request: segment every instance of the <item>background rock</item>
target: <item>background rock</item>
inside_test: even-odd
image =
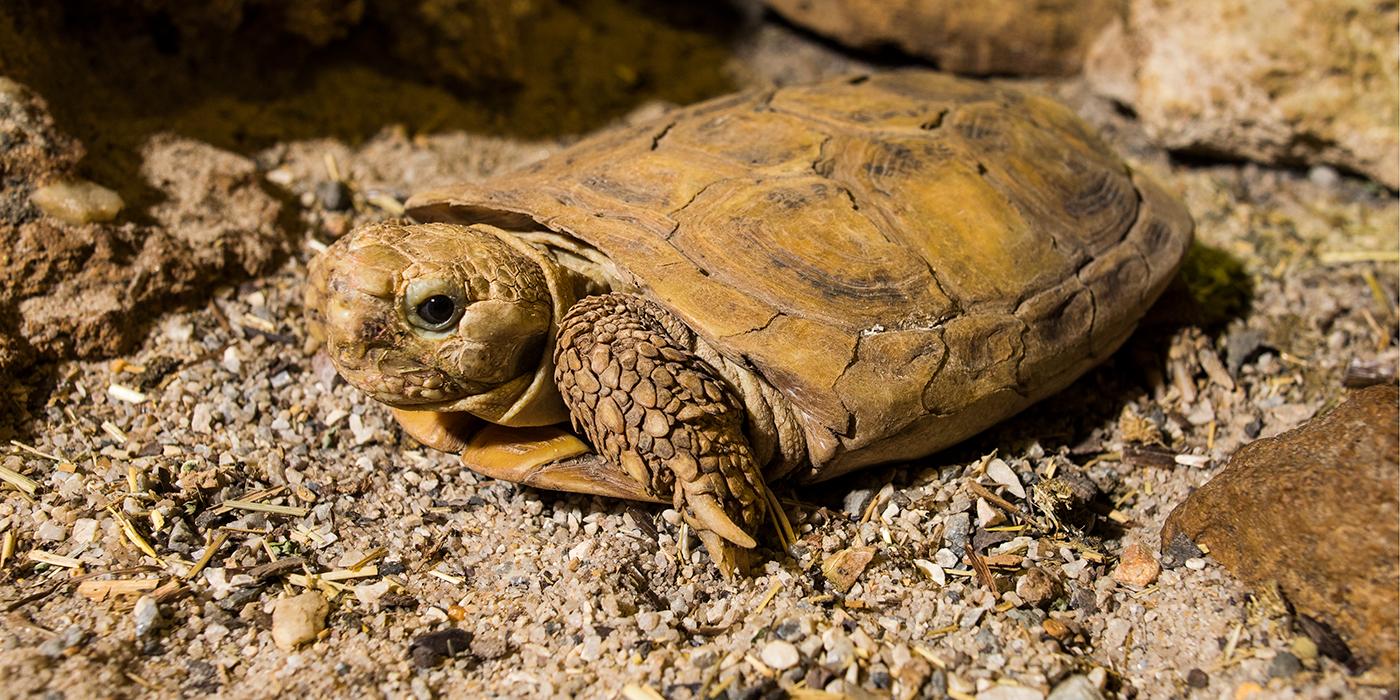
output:
[[[951,0],[765,0],[771,8],[790,21],[849,46],[867,50],[894,47],[912,55],[932,60],[943,70],[964,74],[1064,75],[1078,72],[1088,46],[1103,27],[1120,14],[1123,0],[1004,0],[993,2],[968,3]]]
[[[1365,175],[1393,189],[1400,187],[1397,124],[1400,119],[1399,70],[1395,45],[1400,13],[1394,3],[1379,4],[1360,0],[1131,0],[1126,22],[1110,27],[1090,50],[1084,70],[1097,89],[1134,109],[1151,137],[1167,148],[1206,155],[1293,165],[1330,164]]]
[[[1243,446],[1221,472],[1174,510],[1163,527],[1161,542],[1170,542],[1180,534],[1209,547],[1210,554],[1245,582],[1262,588],[1276,582],[1298,611],[1322,620],[1345,635],[1350,646],[1373,664],[1376,673],[1394,683],[1396,669],[1400,600],[1400,509],[1395,488],[1400,476],[1400,393],[1393,384],[1357,390],[1338,408],[1290,432]]]

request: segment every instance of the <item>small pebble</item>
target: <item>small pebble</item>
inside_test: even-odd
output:
[[[1190,558],[1185,561],[1184,565],[1189,569],[1197,571],[1203,570],[1206,566],[1206,562],[1203,558],[1196,557]]]
[[[1102,700],[1103,696],[1096,684],[1086,676],[1081,674],[1075,674],[1057,684],[1049,695],[1047,700]]]
[[[854,489],[846,494],[843,500],[843,510],[846,514],[858,517],[862,515],[865,508],[874,495],[875,491],[871,489]]]
[[[1026,499],[1026,493],[1018,477],[1007,463],[999,457],[989,463],[986,471],[987,475],[1000,485],[1006,487],[1009,492],[1021,499]]]
[[[1060,588],[1059,583],[1051,574],[1038,567],[1032,567],[1017,579],[1015,590],[1016,594],[1027,603],[1038,608],[1046,606],[1058,597]]]
[[[801,660],[796,648],[789,641],[775,640],[767,644],[761,651],[761,660],[770,667],[777,670],[785,670],[794,666]]]
[[[1052,618],[1047,618],[1042,623],[1042,628],[1047,634],[1056,639],[1062,640],[1068,637],[1071,631],[1067,625],[1058,619]]]
[[[1132,544],[1124,549],[1118,564],[1111,574],[1112,579],[1122,584],[1140,587],[1150,586],[1157,578],[1160,573],[1161,567],[1152,553],[1148,548],[1140,544]]]
[[[1268,673],[1269,677],[1274,678],[1289,678],[1296,674],[1302,670],[1302,664],[1299,658],[1292,653],[1286,651],[1282,651],[1275,655],[1269,666]]]
[[[64,525],[54,520],[50,519],[45,521],[37,527],[35,537],[40,540],[52,542],[63,541],[67,536],[67,532]]]
[[[319,182],[316,188],[316,197],[326,210],[339,212],[348,209],[351,203],[351,199],[349,189],[344,182],[337,180]]]
[[[38,188],[31,194],[31,200],[44,214],[67,223],[78,225],[94,222],[104,222],[113,220],[124,205],[121,197],[113,191],[88,181],[78,180],[57,183]]]
[[[801,622],[796,619],[789,618],[780,623],[774,630],[775,634],[781,639],[789,641],[800,639],[804,636]]]
[[[132,611],[135,628],[135,632],[138,637],[146,635],[159,626],[161,622],[161,616],[156,602],[151,596],[143,595],[137,601]]]
[[[843,593],[849,591],[874,557],[875,551],[873,547],[851,547],[839,551],[827,557],[822,564],[822,573],[835,589]]]
[[[328,608],[327,602],[323,595],[316,591],[309,591],[298,595],[277,600],[272,615],[272,637],[277,646],[286,651],[294,650],[297,646],[314,640],[324,627]]]
[[[1290,643],[1290,650],[1298,659],[1304,662],[1312,662],[1316,661],[1319,655],[1319,649],[1316,643],[1310,638],[1304,635],[1294,636]]]
[[[1021,686],[997,685],[976,694],[976,700],[1044,700],[1045,696],[1041,691],[1033,688]]]
[[[1198,668],[1191,668],[1186,675],[1186,681],[1187,685],[1193,688],[1206,688],[1209,684],[1209,676],[1202,670]]]
[[[468,651],[472,638],[471,634],[459,628],[450,628],[420,635],[411,641],[408,654],[417,668],[433,668],[447,659]]]
[[[1094,667],[1087,675],[1088,680],[1099,690],[1103,690],[1107,684],[1107,670],[1102,667]]]
[[[1244,700],[1255,696],[1263,692],[1263,688],[1258,683],[1252,682],[1245,682],[1236,687],[1233,696],[1236,700]]]
[[[1309,169],[1308,176],[1309,180],[1318,186],[1327,187],[1335,186],[1340,180],[1340,176],[1337,170],[1329,166],[1323,165],[1317,165]]]

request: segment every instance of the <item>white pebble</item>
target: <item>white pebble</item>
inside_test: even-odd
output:
[[[236,374],[241,374],[242,368],[242,359],[238,351],[236,346],[231,345],[225,349],[222,358],[222,364],[225,369],[231,373]]]
[[[1198,571],[1203,570],[1206,566],[1206,561],[1202,558],[1194,557],[1186,560],[1184,563],[1187,568]]]
[[[324,626],[328,609],[328,605],[323,595],[315,591],[309,591],[299,595],[280,599],[276,603],[272,615],[272,637],[277,646],[285,651],[289,651],[304,643],[314,640]]]
[[[95,538],[98,527],[98,521],[90,518],[79,518],[73,523],[72,538],[75,544],[84,545],[91,543]]]
[[[192,412],[190,420],[190,429],[197,433],[208,434],[212,433],[212,410],[208,404],[200,403],[195,406]]]
[[[780,640],[776,640],[768,643],[761,652],[761,660],[770,667],[779,670],[783,670],[793,667],[799,662],[800,658],[798,651],[791,643]]]
[[[150,596],[143,595],[137,601],[132,612],[137,636],[143,636],[155,628],[160,623],[160,615],[158,607],[154,599]]]
[[[55,542],[64,540],[67,536],[67,531],[64,525],[54,520],[50,519],[45,521],[39,525],[36,531],[36,538],[45,541]]]
[[[999,457],[989,463],[986,471],[987,475],[997,483],[1005,487],[1012,493],[1022,499],[1026,499],[1026,493],[1019,479],[1007,463]]]

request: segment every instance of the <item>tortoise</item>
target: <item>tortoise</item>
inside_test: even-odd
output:
[[[466,466],[488,476],[545,488],[674,504],[726,576],[742,566],[773,501],[768,482],[816,483],[870,465],[920,458],[959,442],[1060,389],[1114,352],[1173,277],[1191,240],[1193,222],[1182,204],[1113,154],[1068,108],[1042,96],[916,69],[732,94],[585,139],[543,161],[486,182],[423,192],[406,202],[408,220],[367,224],[333,244],[311,264],[305,304],[311,329],[347,381],[390,407],[407,434],[432,447],[460,453]]]

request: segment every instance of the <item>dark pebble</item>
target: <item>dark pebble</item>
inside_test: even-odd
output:
[[[793,641],[802,637],[801,624],[796,620],[792,619],[788,619],[779,624],[775,630],[776,635],[781,639],[787,641]]]
[[[1174,569],[1182,566],[1187,559],[1204,556],[1202,552],[1183,532],[1178,532],[1166,544],[1162,549],[1163,556],[1161,562],[1163,568]]]
[[[872,685],[879,689],[889,689],[892,680],[889,672],[882,670],[878,670],[871,673],[869,677]]]
[[[822,689],[835,677],[832,671],[820,666],[813,666],[806,671],[805,682],[807,688],[816,689]]]
[[[1198,668],[1193,668],[1187,673],[1186,680],[1187,685],[1193,688],[1206,688],[1209,684],[1209,677],[1205,672]]]
[[[1094,590],[1086,587],[1080,587],[1071,594],[1069,601],[1072,608],[1091,614],[1098,612],[1098,606]]]
[[[1289,678],[1302,670],[1302,665],[1299,659],[1291,653],[1285,651],[1277,654],[1271,662],[1268,671],[1269,678]]]
[[[409,645],[409,655],[417,668],[433,668],[445,660],[468,650],[472,637],[467,631],[455,627],[434,632],[428,633],[416,637]]]
[[[331,211],[344,211],[350,207],[351,199],[348,187],[342,181],[323,181],[316,186],[316,197],[325,209]]]

